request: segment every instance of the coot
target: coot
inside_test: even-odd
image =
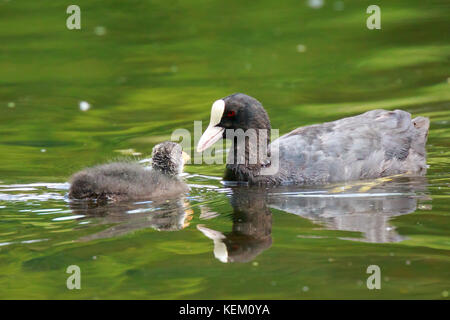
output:
[[[227,138],[227,128],[236,134],[231,137],[233,144],[228,159],[225,180],[244,181],[253,184],[322,184],[333,182],[375,178],[397,174],[408,173],[421,175],[426,172],[426,152],[425,147],[430,120],[422,116],[411,120],[410,113],[400,110],[391,111],[381,110],[372,110],[360,115],[325,123],[298,128],[270,143],[270,134],[271,126],[268,116],[261,103],[252,97],[241,93],[236,93],[214,102],[211,112],[210,124],[199,141],[197,151],[201,152],[222,138]],[[245,135],[250,132],[256,133],[256,140],[252,140],[248,137],[238,138],[238,128]]]

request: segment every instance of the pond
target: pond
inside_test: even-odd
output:
[[[366,26],[368,0],[277,1],[128,1],[124,3],[80,0],[76,3],[81,9],[81,30],[67,30],[67,5],[46,0],[34,1],[0,0],[0,285],[0,299],[448,299],[450,288],[450,51],[448,1],[393,1],[381,4],[381,30],[369,30]],[[263,102],[273,125],[282,135],[297,127],[329,121],[379,108],[405,110],[416,116],[429,116],[431,123],[427,147],[429,169],[425,177],[395,177],[311,187],[258,188],[232,185],[221,180],[225,165],[194,164],[186,166],[184,178],[191,188],[186,196],[165,202],[139,201],[99,205],[67,199],[69,177],[81,168],[122,158],[141,160],[148,158],[154,145],[170,138],[175,129],[194,131],[194,121],[202,121],[206,127],[212,102],[234,92],[244,92]],[[81,271],[81,290],[67,290],[68,266],[77,265]],[[380,266],[381,290],[369,290],[366,284],[369,265]]]

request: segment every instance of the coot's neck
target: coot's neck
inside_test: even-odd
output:
[[[265,167],[270,165],[270,153],[269,149],[270,139],[270,127],[267,129],[254,129],[256,134],[246,136],[243,138],[234,137],[232,140],[232,146],[227,158],[227,170],[224,179],[231,181],[249,181],[259,175],[261,168]]]

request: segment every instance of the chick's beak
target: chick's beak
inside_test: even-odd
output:
[[[186,152],[182,151],[182,154],[183,164],[186,164],[190,159],[190,157]]]

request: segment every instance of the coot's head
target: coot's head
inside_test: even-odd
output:
[[[222,99],[215,101],[212,106],[209,126],[205,131],[200,139],[196,151],[201,152],[209,147],[222,138],[225,138],[225,129],[241,129],[245,131],[249,129],[270,129],[270,122],[268,116],[261,103],[252,97],[241,93],[236,93]]]
[[[190,158],[186,153],[182,151],[182,147],[178,144],[170,141],[166,141],[159,144],[154,147],[152,153],[152,166],[154,170],[157,170],[169,175],[178,175],[182,173],[185,162]]]

